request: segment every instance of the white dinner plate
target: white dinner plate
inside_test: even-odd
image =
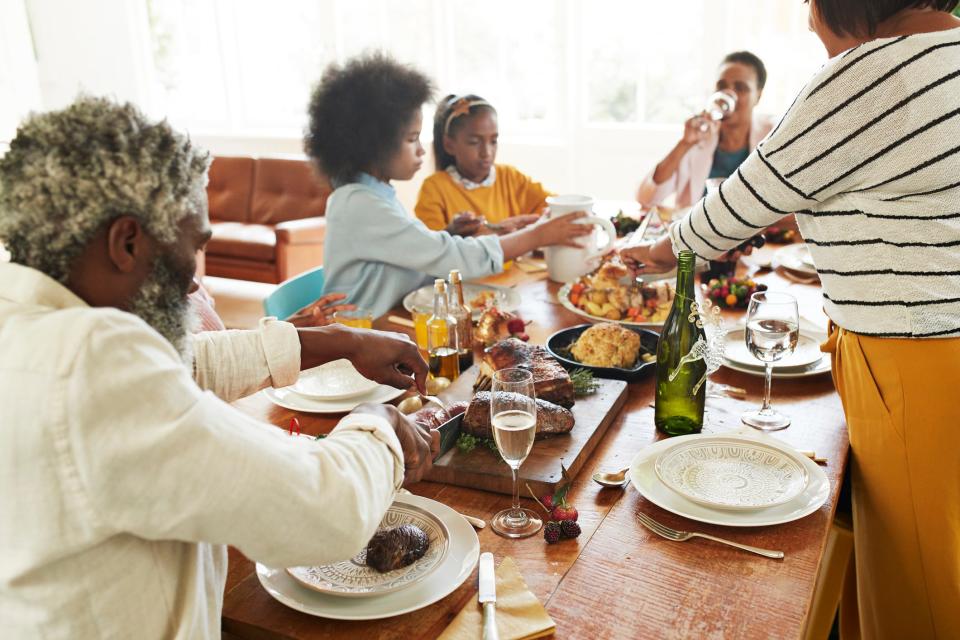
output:
[[[817,363],[827,356],[818,348],[824,339],[819,336],[815,337],[801,331],[794,352],[772,364],[774,372],[801,369],[805,369]],[[745,329],[737,329],[729,332],[726,336],[724,355],[725,359],[737,365],[748,368],[763,370],[763,363],[752,355],[745,344]]]
[[[521,296],[515,289],[493,285],[465,282],[463,286],[465,302],[469,306],[471,301],[483,292],[492,292],[496,295],[497,305],[502,311],[511,312],[519,308],[521,301]],[[403,299],[402,304],[407,311],[412,313],[415,307],[428,307],[432,309],[434,292],[433,285],[426,285],[407,294]],[[478,320],[482,312],[482,308],[473,309],[473,320]]]
[[[723,509],[738,510],[750,510],[763,509],[782,504],[794,498],[807,486],[808,475],[800,457],[776,446],[727,436],[714,437],[681,443],[661,453],[655,461],[655,472],[662,482],[681,495],[699,504]]]
[[[780,266],[800,274],[808,276],[816,276],[817,272],[809,252],[808,246],[803,243],[798,243],[785,246],[777,250],[774,254],[772,260],[773,266]]]
[[[659,441],[643,449],[635,456],[630,469],[630,480],[643,497],[660,507],[675,514],[705,523],[737,527],[769,526],[793,521],[813,513],[823,505],[829,496],[830,484],[825,472],[812,461],[804,457],[799,457],[809,476],[809,480],[804,490],[794,498],[780,505],[749,511],[737,511],[715,508],[695,503],[672,490],[660,481],[654,468],[657,457],[671,447],[690,441],[717,437],[712,434],[697,434],[686,436],[679,436]],[[789,451],[788,445],[772,437],[732,435],[728,437],[760,442]]]
[[[366,561],[366,548],[362,549],[354,558],[327,565],[293,567],[286,570],[293,578],[308,588],[318,592],[347,597],[373,597],[404,589],[423,579],[439,566],[449,550],[449,534],[443,522],[429,511],[404,502],[394,501],[380,523],[379,530],[413,524],[426,534],[430,543],[423,556],[406,566],[382,573],[369,566]]]
[[[364,395],[338,400],[321,400],[304,397],[287,387],[276,389],[268,387],[261,392],[272,402],[277,405],[291,410],[312,413],[345,413],[351,411],[359,405],[366,402],[383,403],[395,399],[407,391],[384,385],[378,385],[374,390]]]
[[[436,569],[422,580],[401,590],[383,595],[364,598],[348,598],[315,592],[299,584],[283,569],[273,569],[257,563],[257,578],[270,596],[294,610],[325,618],[345,620],[369,620],[386,618],[403,614],[423,608],[445,597],[458,588],[470,576],[478,561],[480,548],[478,537],[471,526],[457,512],[438,502],[415,495],[397,495],[396,502],[418,507],[433,514],[446,526],[450,536],[450,545],[447,555]]]
[[[362,376],[347,359],[339,359],[301,372],[297,382],[289,387],[298,394],[307,398],[329,401],[346,399],[370,393],[380,385]]]
[[[615,321],[605,318],[592,315],[581,309],[572,303],[569,298],[572,283],[566,283],[557,291],[557,297],[561,305],[566,309],[577,315],[585,318],[594,323],[607,322],[613,322],[634,327],[653,329],[660,330],[663,326],[663,321],[654,323],[648,322],[631,322],[624,320]]]

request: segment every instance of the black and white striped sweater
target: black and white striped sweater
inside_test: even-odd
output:
[[[794,211],[823,284],[826,313],[840,326],[860,334],[890,337],[918,338],[960,336],[960,28],[939,32],[873,40],[832,59],[803,89],[779,124],[717,192],[700,201],[670,232],[675,249],[690,248],[702,258],[712,258]]]

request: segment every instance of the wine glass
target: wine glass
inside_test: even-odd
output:
[[[750,298],[745,336],[746,345],[749,351],[765,364],[765,387],[763,404],[760,409],[742,414],[741,419],[745,424],[763,431],[772,431],[785,428],[790,425],[790,418],[774,410],[770,405],[771,380],[773,363],[794,351],[799,337],[799,319],[796,299],[787,293],[764,291],[755,293]]]
[[[513,482],[512,507],[501,511],[494,516],[491,526],[496,533],[505,537],[516,538],[528,537],[538,532],[542,526],[542,521],[533,510],[521,508],[519,501],[519,468],[531,450],[536,432],[536,403],[532,372],[518,368],[507,368],[495,372],[492,381],[490,407],[493,436],[501,456],[511,469]]]
[[[712,121],[719,122],[735,110],[736,106],[736,95],[721,91],[717,91],[710,96],[707,101],[704,110],[705,117]],[[699,128],[701,132],[706,132],[709,128],[708,124],[705,120],[700,123]]]

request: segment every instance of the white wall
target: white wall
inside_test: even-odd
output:
[[[22,0],[0,0],[0,154],[6,147],[5,142],[13,137],[18,123],[28,112],[41,106],[40,90],[27,13]]]

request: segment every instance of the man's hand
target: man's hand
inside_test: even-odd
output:
[[[356,330],[348,347],[348,352],[345,356],[363,376],[377,382],[401,389],[408,389],[415,387],[422,393],[426,392],[425,384],[428,373],[428,368],[415,343],[405,334],[373,330]]]
[[[451,235],[455,235],[467,237],[475,235],[481,230],[483,223],[483,219],[477,216],[471,211],[459,212],[445,229]]]
[[[400,443],[404,458],[404,486],[420,481],[426,471],[430,469],[434,457],[439,453],[440,441],[440,433],[436,430],[431,430],[418,424],[403,414],[395,406],[370,403],[366,403],[358,406],[352,413],[372,414],[386,419],[394,429]]]
[[[336,324],[321,328],[302,328],[298,330],[301,346],[301,367],[307,368],[341,358],[347,358],[361,375],[371,380],[401,389],[417,388],[422,394],[426,392],[425,385],[428,369],[415,343],[406,334],[351,328]]]

